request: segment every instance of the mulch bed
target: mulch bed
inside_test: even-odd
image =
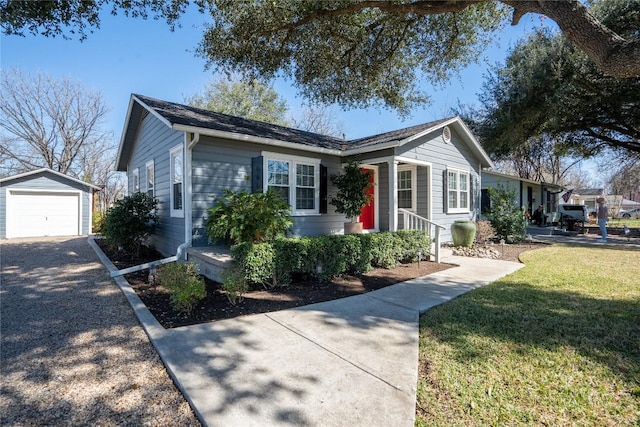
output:
[[[207,292],[207,296],[199,302],[191,313],[181,313],[174,310],[171,304],[169,291],[158,284],[149,283],[148,269],[125,275],[130,285],[163,327],[171,328],[231,318],[246,315],[270,312],[358,295],[389,286],[396,283],[427,275],[453,267],[451,264],[423,261],[419,263],[404,264],[392,269],[375,269],[365,274],[356,276],[348,275],[335,278],[329,281],[294,283],[288,286],[269,289],[253,290],[245,294],[242,301],[232,306],[226,294],[217,282],[204,278]],[[116,266],[121,269],[163,258],[159,253],[146,249],[140,257],[133,257],[112,251],[104,242],[97,240],[100,247]],[[530,244],[508,245],[502,259],[517,260],[517,256],[523,251],[533,249]]]

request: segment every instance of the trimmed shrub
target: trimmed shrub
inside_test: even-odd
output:
[[[376,234],[320,236],[289,239],[278,239],[272,242],[258,243],[244,243],[233,246],[231,250],[235,265],[248,285],[261,285],[265,288],[290,284],[295,276],[305,279],[316,278],[327,280],[343,274],[362,274],[373,267],[392,268],[403,262],[415,262],[419,249],[425,258],[430,252],[431,240],[424,231],[406,230],[395,233],[384,232]]]
[[[141,192],[140,191],[115,202],[113,207],[108,210],[105,216],[104,227],[104,235],[108,244],[117,249],[121,248],[128,253],[139,255],[144,241],[150,235],[154,232],[157,226],[158,217],[156,213],[158,203],[157,199]]]
[[[243,272],[243,276],[245,281],[250,284],[258,284],[268,289],[274,285],[274,263],[275,255],[273,245],[269,243],[242,243],[231,247],[232,256],[236,267]]]
[[[206,289],[204,281],[202,277],[198,275],[197,270],[198,268],[196,264],[191,262],[183,263],[178,262],[162,265],[159,270],[159,276],[161,284],[170,290],[172,304],[176,310],[187,313],[191,312],[199,300],[206,296]]]

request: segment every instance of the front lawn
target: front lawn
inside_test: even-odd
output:
[[[477,290],[429,311],[420,320],[420,367],[417,398],[416,426],[540,425],[557,426],[638,426],[640,419],[640,251],[611,246],[599,247],[554,246],[521,254],[526,267],[502,280]]]

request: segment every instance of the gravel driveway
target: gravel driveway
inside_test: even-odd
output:
[[[125,298],[100,262],[84,237],[4,240],[0,242],[1,277],[0,282],[0,426],[68,425],[123,426],[195,426],[200,425],[183,397],[174,385]]]

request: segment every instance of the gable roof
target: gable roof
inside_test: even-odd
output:
[[[537,181],[519,177],[518,176],[501,173],[493,171],[486,170],[482,170],[482,174],[492,175],[494,176],[506,178],[533,184],[539,185],[543,185],[547,187],[553,187],[559,189],[564,188],[564,186],[559,184],[548,183],[543,181]]]
[[[88,183],[61,173],[48,168],[41,168],[35,170],[11,176],[0,179],[0,183],[3,183],[41,173],[49,173],[79,184],[89,187],[95,190],[101,190],[101,187]]]
[[[126,170],[126,160],[129,156],[137,130],[138,124],[145,111],[152,114],[167,126],[174,130],[271,145],[344,156],[401,146],[423,135],[448,125],[454,126],[463,140],[480,160],[483,166],[492,166],[492,162],[477,140],[459,117],[448,118],[367,137],[348,141],[343,139],[233,116],[148,97],[132,93],[118,153],[116,170],[122,171]]]

